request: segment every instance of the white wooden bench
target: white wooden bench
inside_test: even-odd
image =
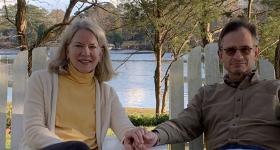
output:
[[[188,98],[189,102],[197,92],[200,87],[204,85],[207,85],[223,81],[223,74],[225,74],[224,68],[220,68],[219,61],[217,53],[218,49],[218,46],[215,42],[210,44],[206,45],[204,49],[200,47],[193,48],[190,54],[189,52],[186,68],[187,66]],[[183,74],[184,64],[182,59],[176,62],[172,67],[170,75],[170,100],[169,105],[170,103],[171,118],[176,117],[178,113],[182,111],[184,106],[184,78]],[[260,59],[258,65],[258,69],[261,79],[275,79],[275,74],[273,65],[267,60]],[[204,150],[203,140],[203,136],[202,136],[194,140],[189,143],[189,150]],[[185,144],[177,144],[171,146],[173,150],[185,150]],[[223,73],[219,71],[223,69]],[[201,72],[204,71],[204,73]]]
[[[188,73],[188,99],[190,100],[202,85],[203,79],[205,84],[211,84],[222,80],[222,73],[220,73],[219,64],[217,54],[217,44],[208,44],[204,50],[204,56],[202,53],[202,47],[195,47],[189,55],[187,63]],[[18,144],[22,136],[23,98],[24,98],[27,75],[27,51],[18,53],[13,65],[13,85],[12,106],[13,104],[11,135],[11,150],[18,150]],[[169,105],[170,109],[170,118],[176,117],[178,113],[184,109],[184,63],[182,59],[175,62],[171,69],[170,78],[170,100]],[[8,78],[7,67],[0,66],[0,150],[5,150],[6,136],[6,113]],[[53,56],[55,48],[50,48],[42,47],[33,50],[33,71],[43,68],[46,68],[48,59]],[[260,60],[259,69],[261,77],[265,79],[275,79],[273,65],[266,60]],[[189,145],[191,150],[203,150],[203,141],[201,137],[189,143]],[[105,150],[110,147],[112,143],[117,144],[113,148],[121,147],[120,143],[112,138],[108,137],[104,147]],[[175,144],[170,146],[172,150],[181,150],[185,149],[185,144]],[[205,73],[205,79],[201,78],[201,66],[203,66],[201,60],[202,56],[204,57]],[[154,148],[157,149],[166,149],[166,146]]]
[[[18,143],[20,143],[21,138],[23,134],[22,122],[23,116],[23,99],[25,95],[26,83],[26,79],[28,78],[27,73],[27,51],[19,52],[14,61],[12,69],[13,79],[12,102],[13,110],[12,114],[11,133],[11,150],[18,150]],[[5,150],[6,138],[6,112],[7,98],[8,76],[8,69],[7,65],[0,65],[0,150]],[[33,50],[33,60],[32,64],[33,66],[32,71],[48,67],[47,66],[47,60],[54,55],[55,48],[40,47]],[[103,150],[122,149],[122,146],[116,137],[110,136],[105,138],[105,141],[103,146]],[[166,146],[162,146],[154,149],[155,150],[165,149]]]

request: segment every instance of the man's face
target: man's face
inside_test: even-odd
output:
[[[252,71],[253,68],[258,58],[259,54],[259,50],[256,46],[255,40],[250,33],[246,28],[241,27],[238,30],[227,33],[223,38],[221,42],[221,51],[219,51],[219,58],[220,60],[223,64],[226,70],[228,71],[229,77],[239,76],[244,75],[251,71]]]

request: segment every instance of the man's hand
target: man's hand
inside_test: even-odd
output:
[[[125,138],[123,142],[125,149],[126,150],[147,150],[153,146],[157,143],[158,137],[155,133],[148,131],[144,128],[136,128],[129,131],[125,134]]]

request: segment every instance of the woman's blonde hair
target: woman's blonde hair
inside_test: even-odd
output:
[[[69,61],[67,58],[67,48],[76,32],[81,29],[85,29],[91,31],[96,37],[100,47],[101,47],[102,51],[102,57],[100,61],[97,65],[94,72],[95,76],[99,82],[107,81],[111,79],[115,75],[115,71],[113,69],[108,47],[108,44],[104,30],[95,22],[90,20],[86,18],[78,18],[73,21],[65,30],[64,34],[62,36],[61,44],[57,51],[56,55],[55,55],[54,59],[51,60],[48,67],[49,71],[52,72],[60,74],[68,74],[68,67]]]

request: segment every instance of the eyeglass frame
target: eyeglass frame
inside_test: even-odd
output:
[[[238,49],[243,56],[249,55],[252,51],[253,49],[257,48],[257,45],[255,45],[252,47],[245,45],[243,46],[239,46],[241,47],[234,46],[226,48],[222,48],[221,51],[222,49],[225,53],[226,54],[229,56],[234,56],[236,53]],[[228,51],[232,50],[235,51],[231,53]]]

